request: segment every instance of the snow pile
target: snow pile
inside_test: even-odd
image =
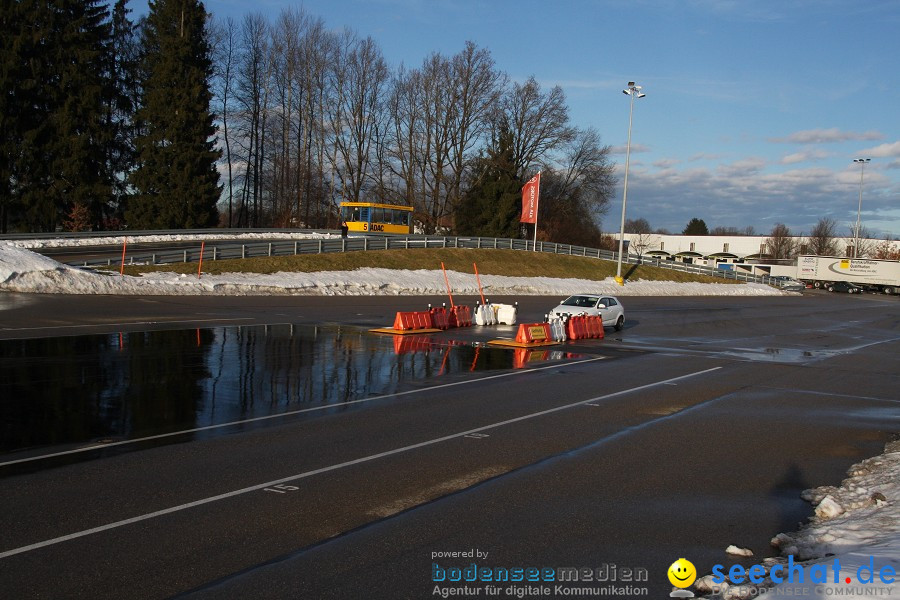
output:
[[[701,593],[732,600],[751,598],[773,598],[787,596],[830,599],[836,596],[876,595],[880,597],[900,597],[900,439],[887,444],[884,453],[856,464],[848,472],[849,477],[838,487],[826,486],[804,491],[802,497],[816,506],[815,515],[798,532],[777,534],[771,545],[780,549],[782,557],[765,559],[762,564],[767,576],[775,565],[788,565],[788,556],[797,564],[802,564],[809,579],[816,564],[820,573],[819,581],[787,582],[787,567],[779,571],[783,582],[777,585],[768,578],[762,583],[734,585],[714,583],[712,574],[696,580],[695,587]],[[835,573],[835,564],[840,569]]]
[[[0,244],[0,291],[40,293],[151,295],[407,295],[442,295],[447,291],[441,270],[394,270],[378,268],[363,268],[352,271],[294,272],[267,274],[232,273],[217,275],[190,276],[163,272],[149,273],[139,277],[121,277],[116,274],[102,274],[67,266],[11,244]],[[716,284],[645,281],[630,282],[623,287],[610,278],[600,282],[580,279],[562,279],[539,277],[516,277],[484,275],[481,279],[485,295],[567,295],[586,292],[624,296],[699,296],[703,295],[762,296],[777,296],[785,293],[763,284]],[[454,294],[474,295],[479,294],[475,275],[450,271],[448,275]]]
[[[851,552],[863,547],[878,546],[892,537],[900,537],[900,440],[889,443],[883,454],[863,461],[853,466],[848,472],[849,477],[838,487],[827,486],[805,491],[801,497],[816,506],[815,515],[806,527],[794,534],[779,534],[772,542],[786,555],[791,554],[802,560],[833,554]],[[897,558],[900,558],[900,539],[894,543]]]
[[[20,248],[32,249],[37,248],[75,247],[105,245],[120,245],[124,242],[133,243],[147,243],[181,241],[201,241],[224,240],[233,241],[267,239],[287,239],[291,240],[308,239],[326,239],[339,238],[339,234],[321,233],[287,233],[268,232],[264,233],[217,233],[212,235],[208,233],[196,234],[158,235],[149,234],[145,235],[65,238],[55,238],[12,241],[8,243]]]

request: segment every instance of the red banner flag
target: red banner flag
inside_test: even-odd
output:
[[[540,190],[540,172],[524,185],[522,189],[522,212],[520,222],[525,223],[537,223],[538,210]]]

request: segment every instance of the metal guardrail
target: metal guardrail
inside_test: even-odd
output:
[[[220,245],[208,243],[203,256],[204,260],[242,259],[256,257],[330,253],[339,252],[421,248],[506,249],[524,251],[534,251],[616,261],[617,253],[600,249],[550,242],[536,242],[518,239],[456,236],[380,236],[371,234],[364,236],[241,243],[222,240]],[[709,267],[664,260],[627,255],[622,262],[631,265],[641,264],[729,280],[748,281],[771,284],[773,278]],[[126,264],[167,264],[199,261],[201,252],[199,248],[155,253],[139,253],[127,255]],[[109,258],[68,263],[74,266],[92,267],[121,265],[121,258]],[[258,233],[298,233],[298,230],[269,230],[251,231]],[[179,231],[178,234],[195,233],[209,234],[210,230]],[[139,243],[140,232],[129,232],[128,237]],[[224,230],[230,233],[247,233],[249,230]],[[335,233],[330,230],[318,230],[322,233]],[[94,237],[110,237],[108,233]],[[145,234],[161,235],[159,231]]]

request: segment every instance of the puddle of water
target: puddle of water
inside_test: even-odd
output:
[[[427,379],[474,371],[522,368],[532,362],[569,358],[568,354],[548,349],[514,350],[456,343],[428,336],[375,336],[355,328],[283,325],[123,333],[108,335],[0,341],[0,453],[44,446],[117,441],[220,424],[322,405],[333,405],[337,411],[347,401],[401,391]]]
[[[842,354],[842,351],[830,350],[806,350],[787,348],[765,348],[763,349],[739,349],[723,351],[720,354],[731,356],[748,360],[796,364],[833,357]]]

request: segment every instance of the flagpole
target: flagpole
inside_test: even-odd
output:
[[[538,202],[538,206],[536,207],[535,214],[534,232],[533,251],[537,251],[536,241],[537,235],[538,226],[539,206],[539,201]],[[537,175],[538,189],[538,199],[539,199],[540,189],[540,177],[541,171],[539,171]]]

